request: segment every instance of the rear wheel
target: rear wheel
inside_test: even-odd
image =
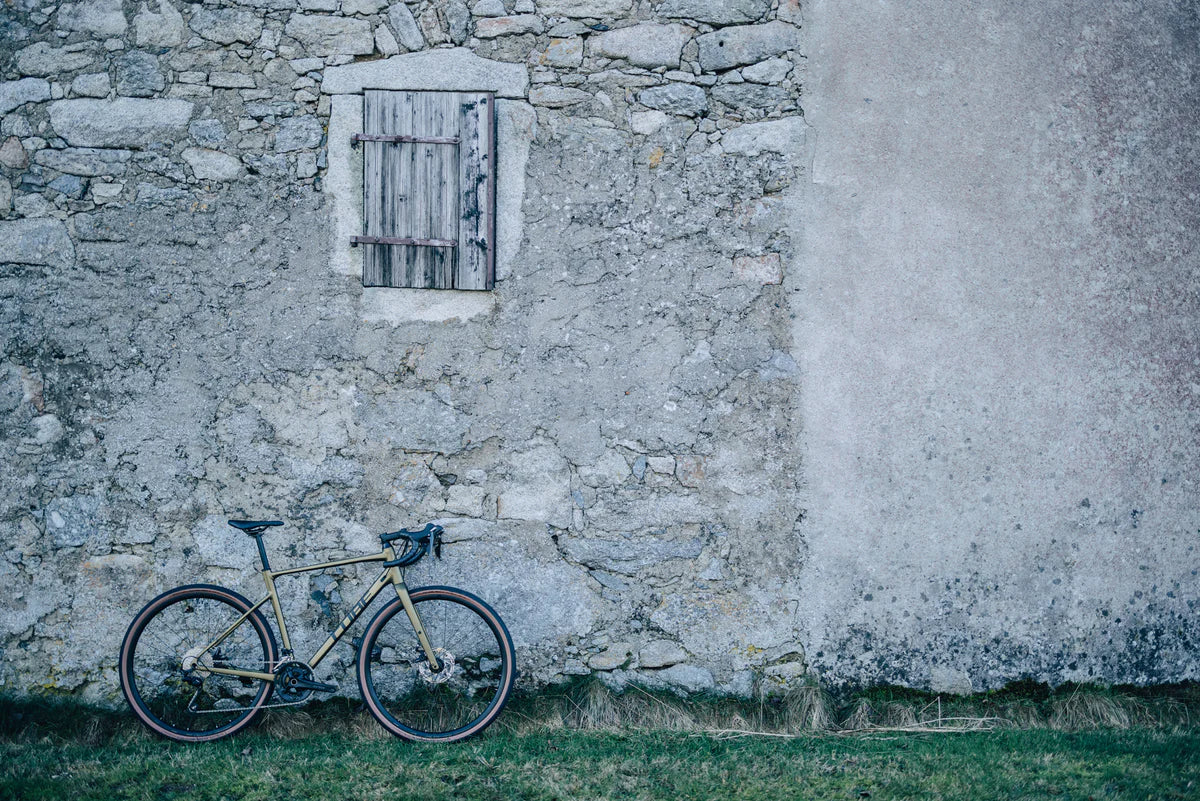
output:
[[[453,742],[480,732],[498,717],[509,697],[515,678],[515,656],[512,640],[499,616],[484,602],[466,591],[445,587],[427,587],[411,592],[411,597],[429,641],[442,665],[439,671],[433,672],[400,600],[396,599],[380,610],[365,631],[358,659],[358,680],[368,708],[385,729],[407,740]]]
[[[269,673],[278,656],[270,627],[257,611],[250,614],[214,649],[202,650],[231,628],[252,606],[241,594],[212,585],[191,585],[170,590],[151,601],[133,620],[121,646],[119,670],[122,690],[136,716],[152,730],[165,737],[184,742],[201,742],[227,736],[249,725],[271,694],[271,682],[212,673],[213,667]]]

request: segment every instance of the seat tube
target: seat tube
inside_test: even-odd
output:
[[[261,574],[265,584],[271,601],[273,610],[279,629],[284,651],[290,656],[292,651],[290,643],[289,637],[275,585],[273,575],[269,569],[265,569]]]

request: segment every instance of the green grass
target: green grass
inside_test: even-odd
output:
[[[0,799],[482,799],[835,799],[943,798],[948,799],[1200,799],[1200,728],[1147,715],[1138,721],[1108,719],[1109,703],[1083,704],[1088,715],[1101,708],[1100,718],[1077,718],[1069,732],[1050,728],[1056,710],[1072,698],[1130,698],[1129,694],[1103,690],[1014,694],[989,700],[998,710],[1019,702],[1037,710],[1042,727],[926,733],[895,731],[881,711],[866,731],[771,733],[736,735],[719,731],[745,730],[763,722],[801,728],[787,701],[686,703],[643,693],[606,697],[592,685],[583,684],[518,700],[486,735],[456,746],[413,746],[388,737],[357,705],[334,701],[307,711],[275,711],[247,732],[217,743],[190,747],[158,740],[141,729],[127,712],[111,712],[61,700],[0,698]],[[937,698],[884,688],[829,700],[838,715],[853,715],[864,704],[877,711],[904,704],[916,713]],[[1195,688],[1138,699],[1146,710],[1167,698],[1188,710]],[[943,711],[980,711],[980,699],[943,699]],[[628,728],[653,718],[671,728]]]

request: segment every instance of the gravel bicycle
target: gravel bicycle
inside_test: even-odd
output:
[[[332,693],[339,688],[315,680],[313,671],[383,589],[392,586],[397,595],[377,612],[356,644],[356,676],[367,708],[388,732],[411,741],[454,742],[478,733],[496,719],[510,696],[515,676],[515,651],[505,624],[490,606],[469,592],[441,585],[408,590],[400,571],[432,553],[440,557],[442,527],[433,524],[381,535],[381,553],[280,570],[271,570],[262,538],[268,528],[283,525],[282,521],[229,520],[229,524],[255,539],[267,593],[255,604],[228,588],[204,584],[181,586],[158,595],[135,616],[120,647],[119,674],[123,694],[142,724],[164,737],[183,742],[204,742],[231,735],[249,725],[264,707],[300,705],[316,693]],[[383,571],[308,660],[297,659],[293,652],[275,584],[277,577],[367,562],[382,562]],[[269,601],[277,623],[282,651],[262,611]]]

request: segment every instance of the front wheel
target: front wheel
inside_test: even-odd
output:
[[[274,636],[264,619],[243,596],[231,590],[211,585],[191,585],[170,590],[151,601],[133,620],[121,646],[119,669],[122,691],[137,717],[150,729],[167,738],[184,742],[209,741],[235,733],[250,723],[271,694],[271,682],[211,672],[213,668],[237,669],[269,674],[278,657]],[[214,648],[205,648],[226,634]]]
[[[465,591],[447,587],[427,587],[411,592],[412,602],[441,667],[433,672],[399,597],[381,609],[365,630],[358,658],[358,680],[368,709],[385,729],[404,740],[454,742],[478,733],[496,719],[510,696],[515,676],[515,655],[511,637],[498,615],[485,602]]]

